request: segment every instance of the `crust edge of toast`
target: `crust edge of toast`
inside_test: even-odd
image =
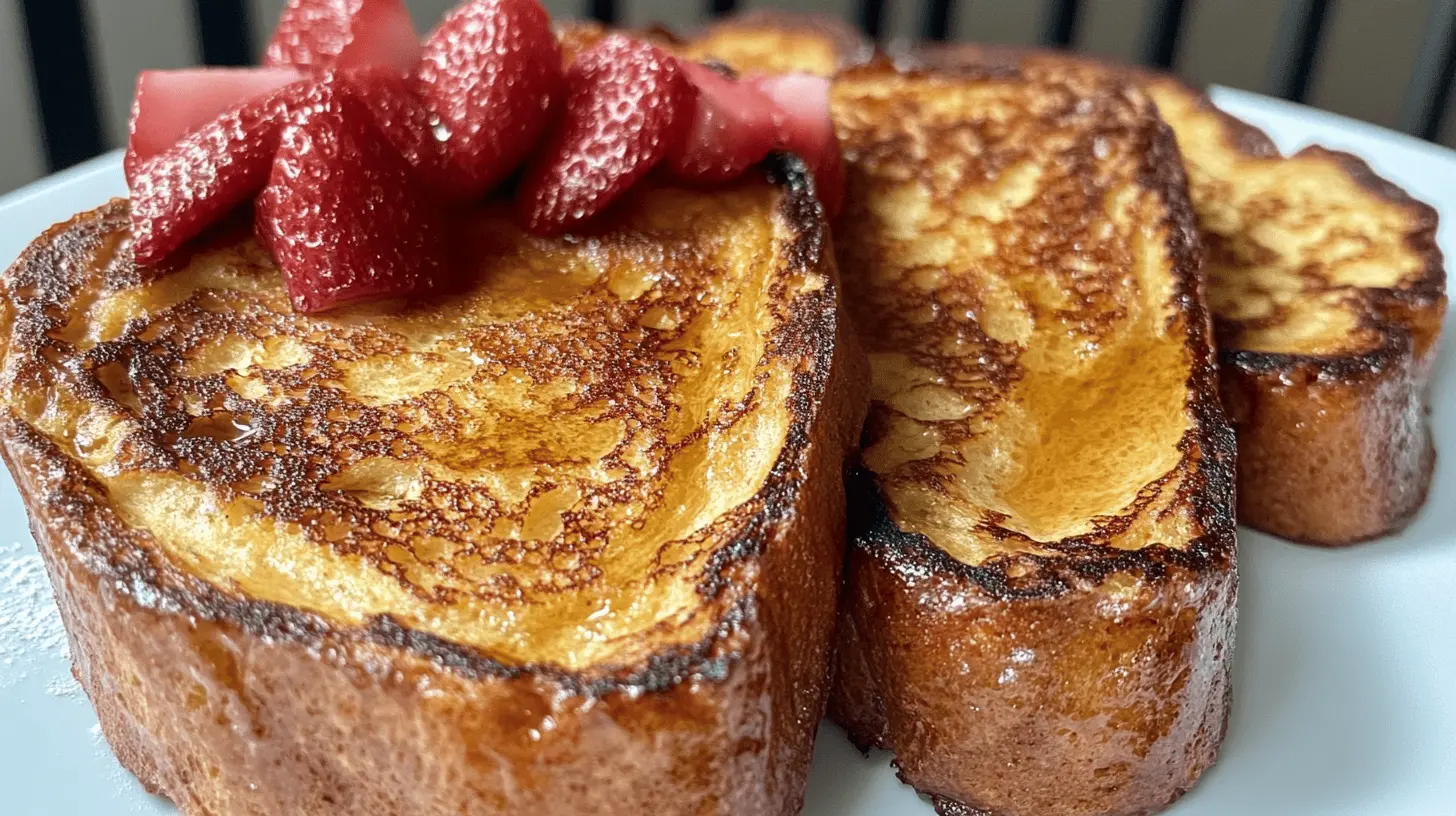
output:
[[[702,642],[685,646],[659,645],[650,656],[630,666],[595,666],[579,673],[549,666],[503,664],[478,650],[410,629],[384,615],[360,626],[329,620],[297,608],[248,597],[210,584],[173,565],[164,550],[115,518],[102,488],[49,439],[9,410],[0,419],[0,453],[16,478],[75,650],[77,675],[98,709],[107,738],[149,790],[167,795],[185,811],[247,790],[269,812],[332,813],[329,795],[386,797],[390,758],[427,732],[449,740],[451,719],[518,705],[547,717],[553,730],[573,735],[556,754],[577,763],[581,774],[552,775],[541,791],[506,780],[497,792],[503,801],[555,792],[558,805],[608,811],[665,783],[642,775],[684,761],[699,763],[681,791],[685,801],[715,795],[748,811],[790,815],[801,801],[817,719],[829,692],[828,659],[842,559],[843,495],[840,475],[862,420],[869,373],[838,300],[838,279],[831,274],[829,286],[798,296],[789,320],[778,328],[774,349],[805,359],[789,395],[790,429],[768,481],[756,496],[761,512],[744,537],[725,543],[701,577],[702,609],[715,620]],[[785,190],[777,211],[794,229],[784,262],[832,272],[832,244],[801,160],[778,156],[764,165],[771,182]],[[333,781],[292,767],[335,751],[312,741],[348,718],[315,688],[377,701],[383,711],[404,711],[399,729],[383,723],[377,740],[361,719],[369,738],[350,768]],[[86,264],[107,216],[126,212],[119,200],[49,229],[5,272],[5,283],[51,275],[57,264]],[[421,744],[425,764],[448,778],[474,778],[485,793],[496,783],[462,756]],[[782,742],[758,751],[766,784],[756,788],[735,783],[737,745],[745,735]],[[277,681],[251,690],[231,685],[238,665],[223,653],[232,648],[256,656],[258,670]],[[643,739],[671,718],[716,752]],[[471,720],[458,731],[509,756],[510,731]],[[743,718],[765,705],[790,723],[754,736]],[[574,783],[613,768],[636,787],[591,789]],[[236,740],[233,718],[241,705],[269,727]],[[269,751],[292,751],[290,763],[263,762]],[[447,702],[416,696],[429,688],[446,690]],[[187,676],[211,678],[188,698]],[[723,591],[742,579],[755,582],[742,592]],[[633,744],[653,744],[652,752],[634,754]],[[260,746],[256,754],[237,749],[243,743]],[[41,352],[6,346],[5,354]],[[7,303],[6,327],[17,321]],[[274,711],[296,715],[283,723]]]
[[[975,566],[958,561],[924,537],[895,525],[868,472],[857,471],[851,485],[851,539],[845,601],[841,606],[839,676],[830,710],[860,748],[881,747],[894,751],[902,780],[935,799],[941,813],[984,812],[1011,816],[1140,812],[1163,806],[1187,791],[1215,760],[1227,718],[1237,590],[1234,508],[1235,438],[1221,404],[1211,320],[1203,294],[1202,257],[1184,172],[1170,127],[1152,116],[1150,101],[1140,179],[1162,202],[1173,302],[1179,310],[1190,367],[1186,407],[1192,421],[1181,442],[1180,501],[1190,508],[1199,530],[1184,546],[1118,550],[1105,540],[1083,537],[1036,545],[1059,551],[1052,555],[1002,554]],[[1116,688],[1065,684],[1069,674],[1106,676],[1120,667],[1126,671]],[[1156,654],[1131,666],[1122,660],[1143,646],[1127,643],[1123,617]],[[1085,724],[1116,719],[1115,740]],[[1019,705],[1043,712],[1034,717],[1016,713]],[[1150,711],[1144,701],[1162,697],[1165,703]]]

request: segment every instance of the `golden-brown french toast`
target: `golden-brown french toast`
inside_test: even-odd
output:
[[[838,682],[830,709],[858,743],[892,749],[904,779],[936,799],[943,812],[1047,816],[1152,813],[1183,794],[1215,759],[1226,720],[1236,595],[1233,495],[1234,441],[1218,402],[1215,360],[1199,270],[1199,245],[1174,140],[1144,93],[1110,78],[1075,77],[1053,82],[1011,72],[961,76],[870,67],[839,75],[832,103],[849,170],[849,195],[838,247],[848,303],[870,354],[873,402],[864,441],[865,507],[877,508],[856,521],[842,610]]]
[[[1146,95],[1111,75],[1033,76],[1013,68],[905,74],[880,64],[840,72],[831,99],[849,174],[848,202],[836,229],[847,300],[871,359],[873,402],[864,440],[863,469],[851,483],[852,543],[841,610],[838,676],[830,711],[859,745],[892,749],[903,779],[931,796],[944,814],[1139,814],[1157,811],[1189,789],[1216,757],[1227,716],[1237,585],[1233,511],[1234,441],[1220,406],[1196,229],[1174,140]],[[724,44],[735,30],[731,22],[716,27],[713,47],[702,51],[747,72],[777,67],[728,56],[759,50]]]
[[[1178,138],[1206,250],[1210,297],[1220,346],[1223,397],[1239,437],[1239,520],[1248,525],[1296,541],[1325,545],[1351,544],[1403,528],[1424,502],[1434,465],[1434,452],[1424,400],[1446,303],[1443,259],[1435,241],[1436,212],[1377,175],[1356,156],[1313,146],[1285,158],[1261,131],[1217,109],[1202,93],[1169,76],[1133,71],[1057,53],[950,46],[925,50],[925,58],[934,65],[1010,65],[1047,74],[1124,71],[1152,96]]]
[[[44,234],[4,276],[1,442],[50,572],[80,678],[122,763],[191,816],[576,813],[793,814],[800,808],[816,726],[824,710],[844,538],[843,465],[860,429],[867,384],[863,360],[839,313],[837,277],[824,224],[800,161],[780,157],[743,182],[707,193],[646,185],[591,234],[561,240],[525,236],[500,206],[472,217],[462,292],[419,303],[351,307],[319,317],[292,312],[270,258],[250,239],[223,234],[167,269],[138,268],[130,259],[126,201],[78,217]]]

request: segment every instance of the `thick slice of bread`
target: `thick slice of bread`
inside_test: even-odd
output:
[[[1239,437],[1239,521],[1305,544],[1343,545],[1380,536],[1402,528],[1424,502],[1435,462],[1425,397],[1446,304],[1443,258],[1435,242],[1436,212],[1380,177],[1360,158],[1315,146],[1285,158],[1262,132],[1217,109],[1204,94],[1171,77],[1118,68],[1063,54],[951,46],[922,51],[925,61],[941,66],[1002,65],[1053,76],[1076,72],[1123,73],[1148,91],[1178,138],[1203,239],[1220,350],[1223,397]]]
[[[857,743],[893,749],[903,778],[936,800],[943,812],[1046,816],[1141,813],[1159,809],[1191,787],[1216,756],[1227,713],[1236,592],[1233,504],[1234,442],[1218,401],[1216,367],[1199,268],[1201,253],[1175,142],[1145,94],[1112,78],[1073,76],[1054,81],[1009,71],[963,75],[869,68],[842,73],[834,84],[833,106],[849,169],[849,196],[838,237],[847,301],[870,354],[873,402],[864,442],[865,476],[842,609],[839,672],[832,711]]]
[[[1435,458],[1425,399],[1446,304],[1444,264],[1436,242],[1436,211],[1375,174],[1365,162],[1349,154],[1313,146],[1284,158],[1263,133],[1217,110],[1204,95],[1168,77],[1156,77],[1143,82],[1178,137],[1208,254],[1207,268],[1222,360],[1223,395],[1239,437],[1239,521],[1292,540],[1324,545],[1350,544],[1403,528],[1426,500]]]
[[[1111,74],[1036,76],[1011,66],[951,73],[902,73],[878,64],[839,73],[831,99],[849,170],[848,204],[836,227],[847,300],[872,358],[873,402],[865,438],[864,470],[851,486],[853,540],[841,615],[839,673],[830,711],[859,745],[890,748],[905,780],[933,798],[942,814],[1140,814],[1160,809],[1190,788],[1215,758],[1226,722],[1237,591],[1233,520],[1234,440],[1220,406],[1194,219],[1174,139],[1146,95]],[[743,60],[762,36],[763,19],[747,26],[731,21],[713,27],[698,52],[747,71],[782,68]],[[812,38],[813,27],[793,23],[784,31]]]
[[[839,671],[831,712],[859,745],[890,748],[905,780],[933,798],[942,814],[1142,814],[1160,809],[1192,786],[1216,757],[1227,714],[1237,588],[1233,520],[1234,440],[1220,406],[1194,219],[1173,137],[1144,93],[1111,75],[1034,76],[1010,66],[950,73],[900,73],[881,65],[842,72],[834,84],[833,107],[849,170],[848,204],[836,228],[847,299],[871,356],[874,401],[865,437],[864,470],[851,487],[853,541],[841,618]],[[748,72],[773,68],[727,56],[762,51],[732,38],[759,39],[762,28],[729,22],[711,29],[712,55]]]
[[[862,423],[865,367],[839,316],[838,283],[822,219],[798,160],[784,159],[737,187],[713,192],[641,189],[596,234],[548,241],[521,235],[501,208],[486,208],[468,229],[476,244],[460,267],[464,293],[430,302],[352,308],[320,317],[291,312],[272,263],[249,238],[221,236],[166,269],[136,268],[128,250],[126,201],[83,215],[44,234],[3,278],[0,446],[24,497],[72,644],[76,672],[97,708],[105,735],[125,765],[190,816],[541,813],[795,814],[800,806],[816,727],[825,703],[844,532],[843,464]]]

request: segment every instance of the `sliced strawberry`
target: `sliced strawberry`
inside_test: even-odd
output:
[[[829,97],[830,79],[806,74],[787,74],[746,80],[758,87],[777,104],[780,110],[778,147],[798,154],[814,174],[817,194],[829,217],[836,216],[842,204],[844,189],[844,173],[841,154],[831,115]]]
[[[353,301],[418,294],[434,289],[441,282],[449,258],[450,234],[442,211],[377,125],[366,103],[337,78],[322,83],[311,102],[290,115],[266,189],[257,198],[256,229],[261,244],[272,250],[295,310],[317,312]]]
[[[350,86],[370,109],[380,130],[413,169],[418,179],[436,191],[453,198],[469,197],[472,192],[451,169],[445,151],[445,130],[438,116],[429,110],[417,92],[417,88],[403,72],[388,66],[373,66],[344,72]]]
[[[138,163],[127,175],[130,190],[133,251],[138,264],[152,264],[160,261],[236,207],[253,197],[266,183],[278,145],[285,112],[305,86],[295,84],[234,107],[163,152]]]
[[[420,96],[440,118],[451,173],[470,195],[483,195],[515,170],[536,145],[550,123],[555,101],[563,94],[562,57],[547,14],[537,0],[471,0],[448,14],[426,41],[417,72]]]
[[[778,106],[752,83],[736,81],[702,64],[683,62],[681,67],[698,91],[695,113],[686,138],[668,157],[668,166],[679,179],[699,183],[720,183],[735,178],[767,155],[776,145]]]
[[[130,134],[125,164],[129,171],[145,160],[166,150],[233,107],[300,80],[304,75],[291,68],[251,69],[237,68],[200,68],[194,69],[143,71],[138,77],[130,121]]]
[[[654,46],[614,33],[582,52],[567,73],[567,98],[564,112],[548,142],[527,169],[519,191],[519,205],[524,222],[531,231],[546,234],[564,231],[594,216],[680,145],[693,121],[694,89],[677,60]]]
[[[323,70],[331,68],[349,68],[370,65],[388,65],[403,69],[410,69],[420,57],[421,45],[419,35],[402,0],[289,0],[266,51],[265,66],[287,66],[305,70]]]

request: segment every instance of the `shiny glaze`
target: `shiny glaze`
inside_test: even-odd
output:
[[[836,231],[848,297],[875,365],[875,406],[866,437],[865,468],[852,477],[852,545],[841,612],[838,670],[831,712],[858,745],[891,749],[903,779],[930,796],[943,814],[1140,814],[1158,811],[1189,788],[1215,759],[1227,713],[1237,591],[1232,510],[1233,441],[1219,404],[1191,210],[1171,136],[1158,123],[1146,97],[1111,77],[1034,78],[1010,69],[899,76],[880,66],[840,73],[833,98],[850,169],[849,203]],[[1095,405],[1053,423],[1056,404],[1077,405],[1079,377],[1145,396],[1158,409],[1122,418],[1148,442],[1130,455],[1159,473],[1100,465],[1120,431],[1077,433],[1096,426]],[[723,43],[727,37],[763,40],[763,21],[739,27],[732,20],[714,28],[718,51],[752,55],[763,43]],[[1061,499],[1094,495],[1106,485],[1104,515],[1068,520]],[[1110,219],[1101,205],[1120,185],[1133,206]],[[1052,371],[1047,356],[1064,366],[1066,394],[1036,383]],[[998,442],[1019,439],[1003,467],[984,479]],[[1020,480],[1003,481],[1039,451],[1058,452]],[[935,444],[920,446],[885,444],[932,431]],[[896,502],[916,488],[939,504]],[[978,439],[993,455],[977,459],[962,453]],[[1019,495],[1010,512],[983,499]],[[1026,490],[1039,479],[1051,484],[1076,474],[1059,489]],[[813,28],[788,18],[782,36]],[[1078,349],[1085,361],[1056,356],[1060,348]],[[1131,506],[1118,490],[1135,483]],[[967,502],[964,487],[986,486]]]
[[[1243,523],[1299,542],[1329,546],[1353,544],[1400,529],[1424,504],[1435,460],[1424,397],[1447,304],[1444,262],[1435,239],[1437,215],[1353,155],[1313,145],[1287,157],[1259,130],[1217,109],[1206,96],[1173,78],[1045,52],[954,46],[925,49],[918,59],[940,66],[1016,66],[1031,72],[1123,75],[1145,87],[1174,131],[1189,172],[1190,192],[1206,248],[1210,295],[1220,349],[1223,396],[1239,436],[1239,516]]]
[[[225,234],[173,269],[137,270],[125,255],[124,201],[52,229],[7,274],[4,452],[24,495],[67,622],[79,675],[123,764],[189,814],[510,813],[557,809],[626,814],[666,802],[675,813],[792,813],[799,807],[815,728],[823,709],[843,530],[842,466],[864,406],[863,360],[838,326],[837,283],[820,216],[797,161],[770,162],[770,184],[751,180],[731,193],[648,192],[601,234],[557,241],[526,239],[491,212],[476,226],[483,266],[469,291],[427,304],[342,312],[323,320],[291,314],[257,249]],[[510,582],[472,576],[461,559],[485,553]],[[229,559],[255,546],[272,573]],[[474,412],[448,406],[465,394],[495,403]],[[671,525],[694,525],[707,506],[709,522],[679,539]],[[249,543],[249,526],[268,524],[272,538]],[[459,536],[467,552],[439,548],[423,549]]]

